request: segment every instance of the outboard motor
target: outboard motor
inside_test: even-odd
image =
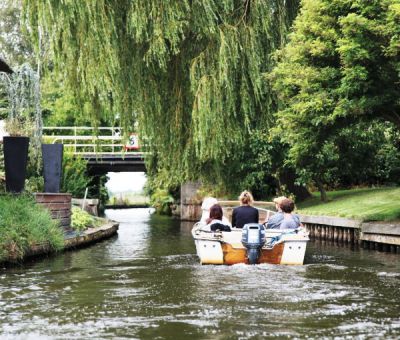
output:
[[[264,227],[260,224],[254,223],[250,223],[244,225],[242,232],[242,244],[246,247],[247,251],[248,260],[250,264],[256,264],[259,257],[261,248],[264,246],[266,240]]]

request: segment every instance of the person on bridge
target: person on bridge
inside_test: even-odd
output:
[[[243,191],[239,197],[240,207],[236,207],[233,211],[232,216],[232,226],[238,228],[243,228],[244,225],[248,223],[259,223],[259,213],[257,209],[252,206],[254,200],[252,194],[248,191]]]

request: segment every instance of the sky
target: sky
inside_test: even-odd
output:
[[[146,177],[144,172],[109,172],[108,174],[109,180],[106,184],[107,189],[113,193],[125,192],[129,191],[131,192],[140,193],[143,189],[143,187],[146,181]]]

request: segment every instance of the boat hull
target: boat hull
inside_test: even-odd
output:
[[[241,242],[241,230],[235,230],[231,232],[202,232],[201,227],[195,226],[192,232],[195,241],[197,253],[201,264],[218,264],[231,265],[243,263],[244,264],[249,264],[247,256],[247,250]],[[268,231],[267,241],[265,246],[261,248],[257,263],[259,264],[266,263],[272,264],[303,265],[306,247],[309,240],[307,232],[291,233],[287,233],[279,231]],[[271,242],[272,238],[279,239],[277,242]]]

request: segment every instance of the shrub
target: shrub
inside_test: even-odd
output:
[[[152,206],[156,209],[156,212],[160,214],[170,215],[171,213],[171,207],[174,202],[174,200],[167,190],[161,189],[157,189],[151,196],[150,202]]]
[[[62,180],[61,191],[71,193],[73,197],[83,197],[85,192],[86,187],[88,187],[90,181],[90,177],[88,176],[86,171],[87,167],[87,161],[80,157],[76,157],[72,154],[68,153],[64,153],[63,162],[63,176]]]
[[[13,196],[11,195],[2,195],[0,198],[0,261],[4,261],[10,256],[16,259],[22,259],[29,249],[33,246],[47,243],[52,250],[59,250],[63,248],[64,244],[64,239],[63,232],[55,221],[51,219],[49,212],[35,202],[32,196],[24,195]]]
[[[77,207],[73,207],[72,209],[72,213],[71,226],[74,230],[79,232],[84,230],[91,226],[95,226],[95,218],[85,211],[84,211]]]

